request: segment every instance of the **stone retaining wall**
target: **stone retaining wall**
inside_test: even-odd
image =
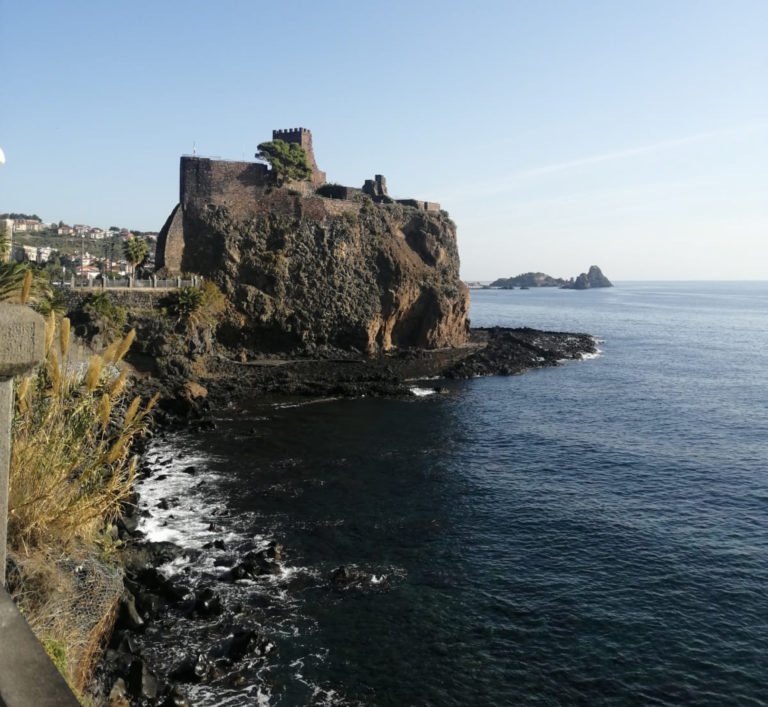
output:
[[[158,309],[160,300],[168,295],[169,290],[134,289],[108,289],[102,290],[97,288],[91,289],[66,289],[61,290],[67,311],[79,309],[92,294],[103,292],[117,305],[126,307],[128,309]]]

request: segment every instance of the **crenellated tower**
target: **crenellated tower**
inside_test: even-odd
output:
[[[305,151],[307,155],[307,161],[312,173],[310,180],[315,184],[320,185],[326,183],[326,174],[319,169],[314,156],[311,130],[300,127],[297,128],[272,130],[272,140],[281,140],[287,143],[294,143],[300,145]]]

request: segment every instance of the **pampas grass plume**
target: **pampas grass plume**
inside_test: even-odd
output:
[[[117,350],[115,357],[115,363],[119,362],[124,356],[127,352],[131,345],[135,337],[135,329],[131,329],[121,342]]]
[[[60,321],[60,347],[62,359],[66,358],[69,349],[70,339],[70,320],[65,317]]]

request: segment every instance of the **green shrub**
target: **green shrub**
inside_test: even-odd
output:
[[[206,280],[201,287],[187,287],[181,288],[169,294],[163,303],[168,313],[181,321],[185,321],[189,326],[198,325],[212,325],[216,320],[216,316],[226,309],[227,299],[215,283]]]
[[[203,306],[205,299],[205,295],[202,289],[194,287],[183,287],[170,294],[168,307],[169,313],[180,318],[187,318]]]
[[[357,212],[350,211],[346,211],[342,213],[342,220],[348,225],[352,226],[357,225],[359,220]]]
[[[69,677],[67,671],[67,653],[65,644],[61,641],[51,637],[43,637],[41,642],[47,654],[61,675],[69,684]]]
[[[302,146],[296,143],[288,143],[279,139],[269,142],[265,142],[258,145],[257,157],[264,160],[270,164],[274,173],[276,180],[281,183],[287,180],[301,180],[308,179],[312,173],[308,164],[306,152]]]
[[[317,188],[316,194],[323,197],[335,199],[342,199],[346,198],[346,187],[336,183],[326,183]]]

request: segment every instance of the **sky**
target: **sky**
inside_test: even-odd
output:
[[[86,1],[0,0],[0,88],[0,144],[8,162],[0,167],[0,212],[37,213],[43,220],[158,231],[178,199],[178,158],[196,148],[201,156],[249,160],[274,128],[304,127],[312,130],[316,159],[330,181],[355,186],[376,174],[384,174],[393,197],[438,200],[457,224],[462,278],[486,281],[533,270],[568,278],[597,263],[612,280],[767,280],[768,269],[768,0],[651,0],[423,1],[371,3],[239,0]]]

